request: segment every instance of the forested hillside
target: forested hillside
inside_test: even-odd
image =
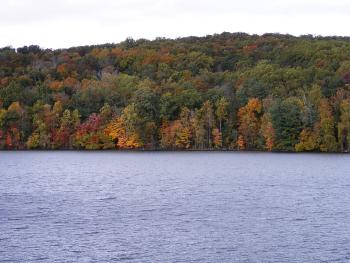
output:
[[[241,33],[224,33],[205,37],[190,37],[173,40],[160,38],[153,41],[127,39],[123,43],[77,47],[58,50],[42,49],[37,46],[17,48],[6,47],[0,49],[0,149],[163,149],[167,150],[208,149],[345,152],[350,148],[350,38],[301,36],[267,34],[260,36]]]

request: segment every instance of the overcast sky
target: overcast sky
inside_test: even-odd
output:
[[[61,48],[80,45],[111,43],[116,43],[122,41],[127,37],[153,39],[158,36],[174,38],[192,35],[197,36],[224,32],[242,32],[262,34],[267,32],[272,33],[287,33],[295,35],[305,34],[324,35],[345,35],[350,36],[350,0],[201,0],[59,0],[1,0],[0,7],[0,47],[11,45],[15,47],[26,45],[35,44],[45,48]]]

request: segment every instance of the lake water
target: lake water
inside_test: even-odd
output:
[[[0,262],[332,262],[350,262],[350,155],[248,153],[212,152],[127,153],[115,152],[0,152]]]

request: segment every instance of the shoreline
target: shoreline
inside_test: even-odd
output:
[[[345,154],[349,154],[349,152],[332,152],[310,151],[299,151],[301,152],[293,151],[274,151],[252,150],[228,150],[230,149],[225,150],[219,149],[220,150],[211,149],[207,149],[199,150],[201,149],[181,150],[169,150],[155,149],[151,150],[145,149],[128,149],[130,150],[122,149],[105,149],[107,150],[99,149],[95,150],[89,149],[1,149],[0,152],[109,152],[132,153],[162,153],[160,152],[167,153],[204,153],[265,153],[288,154],[340,154],[344,155]]]

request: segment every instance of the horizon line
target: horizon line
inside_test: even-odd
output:
[[[339,38],[345,40],[350,40],[350,35],[330,35],[314,34],[310,33],[306,34],[298,34],[300,35],[288,33],[272,32],[267,32],[259,34],[260,33],[249,33],[241,31],[232,32],[226,31],[222,31],[224,32],[202,35],[191,35],[175,37],[161,37],[163,36],[154,37],[153,39],[140,37],[141,38],[135,38],[131,36],[126,37],[124,40],[117,42],[108,42],[92,44],[80,45],[75,45],[67,47],[54,48],[46,47],[34,43],[26,45],[20,46],[15,46],[10,45],[2,46],[1,45],[0,50],[8,48],[14,49],[16,50],[20,48],[28,47],[32,46],[36,46],[43,50],[50,50],[54,51],[61,50],[67,50],[75,48],[83,47],[87,47],[109,45],[118,45],[124,42],[129,39],[136,41],[134,42],[141,41],[148,41],[150,42],[160,40],[169,40],[174,41],[189,38],[201,38],[217,36],[225,34],[241,34],[249,36],[255,36],[262,37],[266,35],[284,36],[288,36],[297,38],[310,37],[318,39],[319,37],[320,39]]]

